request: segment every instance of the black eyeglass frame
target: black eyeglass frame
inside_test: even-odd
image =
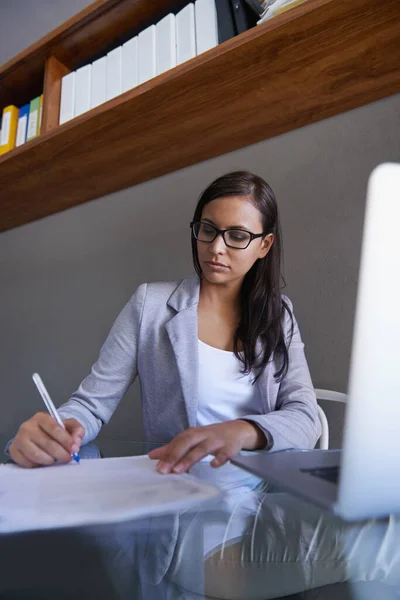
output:
[[[189,224],[193,235],[196,240],[202,243],[213,243],[218,235],[222,235],[223,240],[226,246],[236,250],[247,249],[250,244],[254,239],[262,237],[266,235],[265,233],[255,234],[244,229],[236,228],[230,228],[222,230],[217,228],[212,224],[204,221],[193,221]],[[246,233],[250,235],[250,239],[247,245],[243,247],[233,246],[227,243],[225,237],[225,233],[229,231],[235,231],[242,232]],[[215,229],[216,233],[213,239],[208,241],[201,240],[195,236],[194,229],[195,224],[202,224],[202,223],[207,225]]]

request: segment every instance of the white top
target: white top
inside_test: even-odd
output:
[[[251,384],[255,376],[251,373],[246,375],[242,374],[243,365],[237,358],[234,353],[210,346],[199,340],[198,345],[199,360],[197,425],[203,426],[240,418],[250,414],[262,414],[263,410],[260,396],[257,386]]]
[[[255,374],[243,375],[241,371],[243,366],[233,352],[226,351],[212,347],[199,340],[198,345],[199,364],[198,381],[198,395],[197,426],[203,426],[240,418],[250,414],[263,414],[261,397],[257,386],[251,384]],[[261,479],[227,462],[223,467],[209,470],[209,476],[214,484],[225,490],[235,491],[239,498],[245,492],[247,501],[251,501],[246,495],[260,483]],[[210,455],[202,461],[211,461],[214,457]],[[216,531],[211,536],[211,547],[215,537]],[[206,548],[208,543],[204,541]]]

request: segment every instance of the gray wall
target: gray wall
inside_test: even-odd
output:
[[[275,190],[280,205],[284,235],[286,291],[294,302],[315,386],[346,391],[367,178],[370,171],[379,162],[400,159],[399,121],[400,99],[398,95],[154,180],[0,235],[0,434],[8,434],[42,405],[31,379],[32,371],[39,371],[57,403],[64,401],[88,372],[116,315],[140,282],[178,278],[191,270],[189,224],[199,192],[216,176],[233,169],[250,169],[264,177]],[[0,0],[0,64],[89,4],[86,0],[34,0]],[[138,385],[134,384],[101,436],[116,439],[141,438]],[[328,407],[336,446],[340,441],[342,406]]]

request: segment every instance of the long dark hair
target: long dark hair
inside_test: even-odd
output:
[[[264,234],[274,233],[274,243],[265,257],[257,260],[245,276],[240,292],[240,303],[241,311],[239,324],[234,336],[234,353],[244,366],[243,372],[249,374],[255,368],[257,373],[253,383],[257,381],[272,357],[279,360],[280,367],[274,375],[279,382],[286,374],[289,366],[288,349],[293,332],[293,316],[288,305],[281,296],[281,281],[284,282],[281,272],[282,239],[276,199],[273,190],[261,177],[246,171],[237,171],[221,176],[209,185],[201,194],[193,216],[193,221],[200,221],[204,206],[217,198],[231,196],[243,196],[248,198],[261,213]],[[197,251],[197,242],[192,234],[192,251],[195,270],[201,279],[202,274]],[[287,311],[291,324],[289,337],[286,341],[282,322]],[[259,338],[262,344],[261,356],[256,354],[256,343]]]

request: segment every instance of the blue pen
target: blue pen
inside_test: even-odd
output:
[[[47,391],[39,374],[35,373],[31,376],[51,416],[55,419],[60,426],[65,430],[65,427]],[[80,461],[79,453],[70,454],[79,465]]]

